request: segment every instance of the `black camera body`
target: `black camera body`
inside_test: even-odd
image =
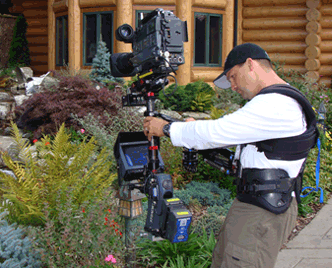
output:
[[[132,44],[133,52],[113,54],[111,58],[111,74],[115,77],[138,76],[138,81],[134,82],[127,90],[127,95],[122,98],[123,106],[146,106],[145,116],[156,116],[160,114],[155,111],[155,101],[159,92],[168,83],[167,76],[176,71],[179,65],[184,64],[183,43],[187,41],[187,25],[171,12],[158,8],[147,15],[142,21],[140,25],[135,32],[128,24],[121,25],[116,31],[117,40]],[[167,239],[173,243],[184,242],[188,240],[190,226],[193,215],[186,208],[181,200],[173,196],[173,186],[171,176],[164,173],[164,164],[159,152],[160,142],[158,137],[152,137],[150,142],[143,132],[120,132],[114,147],[114,153],[118,166],[118,182],[121,187],[126,187],[131,191],[137,189],[148,197],[148,211],[144,230],[158,238]]]
[[[187,26],[186,22],[179,19],[170,11],[165,11],[162,9],[156,9],[150,13],[141,21],[141,25],[134,31],[130,25],[126,24],[120,26],[116,31],[116,36],[117,40],[127,43],[132,43],[133,52],[129,53],[119,53],[111,55],[111,72],[114,77],[129,77],[147,72],[151,69],[156,73],[163,74],[172,72],[178,69],[179,65],[184,64],[185,61],[183,53],[183,42],[188,42]]]

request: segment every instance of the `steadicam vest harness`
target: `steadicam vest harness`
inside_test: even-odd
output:
[[[305,160],[300,171],[296,178],[289,178],[287,171],[280,169],[267,169],[247,168],[243,169],[240,177],[233,182],[237,185],[237,197],[240,201],[256,205],[276,214],[284,213],[290,205],[292,199],[291,195],[292,191],[295,191],[297,201],[300,202],[300,194],[302,187],[302,177],[305,165]],[[294,87],[284,84],[268,86],[262,90],[258,94],[278,93],[284,95],[294,98],[302,107],[305,114],[307,125],[307,129],[303,134],[291,137],[266,140],[255,143],[259,151],[264,153],[268,159],[289,161],[307,158],[310,149],[314,147],[317,141],[319,134],[316,124],[316,117],[311,105],[301,92]]]

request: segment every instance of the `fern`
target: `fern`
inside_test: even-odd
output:
[[[116,175],[110,173],[110,166],[109,155],[104,148],[97,156],[97,148],[95,140],[93,137],[87,142],[86,140],[80,144],[76,144],[70,143],[70,135],[66,134],[64,125],[63,123],[53,141],[50,136],[45,136],[36,145],[37,149],[34,155],[31,153],[30,146],[22,138],[16,125],[12,123],[13,135],[17,145],[19,160],[12,160],[8,153],[1,153],[5,164],[15,174],[16,178],[4,173],[0,173],[0,198],[4,200],[8,200],[0,210],[8,209],[9,213],[9,219],[20,224],[29,225],[43,225],[45,221],[44,211],[46,206],[49,210],[52,217],[56,216],[56,208],[57,196],[61,195],[60,202],[65,202],[67,189],[72,189],[74,204],[77,208],[85,201],[93,200],[93,197],[101,198],[103,192],[112,182]]]

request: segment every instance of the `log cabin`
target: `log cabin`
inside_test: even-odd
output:
[[[179,67],[177,78],[179,84],[184,84],[201,79],[210,83],[222,72],[226,55],[235,45],[247,42],[255,43],[263,47],[268,53],[272,60],[283,64],[286,71],[291,69],[307,75],[319,83],[331,86],[332,66],[332,1],[328,0],[40,0],[36,1],[28,0],[12,0],[13,5],[9,11],[14,14],[23,13],[28,23],[27,37],[31,56],[31,66],[35,74],[40,75],[45,73],[49,70],[60,69],[66,64],[71,68],[90,71],[98,42],[102,38],[106,43],[110,53],[129,52],[132,46],[116,40],[115,31],[119,26],[126,23],[131,25],[135,29],[140,18],[157,7],[173,11],[175,15],[183,21],[187,21],[189,42],[184,44],[185,64]]]

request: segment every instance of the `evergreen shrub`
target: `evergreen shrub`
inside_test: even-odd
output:
[[[28,25],[25,18],[23,14],[22,14],[17,17],[16,23],[14,27],[13,36],[12,42],[10,47],[8,65],[9,67],[21,65],[28,66],[30,66],[30,52],[28,46],[28,42],[26,38],[27,27]]]
[[[201,110],[199,109],[208,110],[210,107],[210,100],[215,96],[215,92],[211,86],[200,79],[199,81],[194,82],[188,84],[184,86],[177,86],[177,88],[174,92],[175,87],[175,83],[171,85],[163,91],[160,91],[159,96],[160,99],[165,108],[177,111],[184,111]],[[203,102],[199,101],[203,99]]]
[[[73,202],[78,209],[85,201],[89,201],[95,198],[99,199],[103,197],[103,192],[113,181],[116,175],[110,173],[110,166],[109,155],[105,149],[101,150],[97,156],[97,147],[93,137],[87,142],[85,141],[79,144],[70,143],[70,136],[65,133],[64,123],[53,140],[48,136],[35,143],[36,147],[36,151],[32,153],[30,144],[23,139],[16,125],[12,124],[12,132],[17,148],[19,160],[15,161],[5,152],[0,153],[5,164],[14,174],[16,178],[0,171],[0,200],[3,204],[0,211],[9,210],[8,220],[24,225],[44,225],[45,221],[44,209],[46,205],[51,217],[57,217],[57,211],[54,209],[59,201],[57,198],[59,195],[62,202],[67,199],[66,195],[66,191],[71,190]]]
[[[101,41],[100,41],[98,45],[97,52],[93,60],[92,66],[92,70],[90,74],[90,78],[95,81],[99,82],[105,85],[110,82],[118,82],[122,83],[124,82],[123,78],[116,78],[111,75],[110,62],[110,58],[111,54],[110,54],[105,42]]]
[[[220,189],[217,183],[211,182],[203,182],[192,181],[186,185],[184,189],[178,190],[174,190],[174,195],[182,200],[185,205],[189,205],[191,199],[196,199],[204,206],[215,206],[213,205],[223,206],[231,201],[231,194],[229,190],[225,189]]]
[[[25,267],[33,268],[37,268],[41,267],[41,256],[37,250],[33,248],[32,241],[26,236],[25,232],[14,224],[10,224],[5,220],[6,212],[2,212],[0,215],[0,268]]]
[[[16,107],[15,112],[17,127],[33,132],[33,138],[38,139],[44,134],[54,134],[61,124],[65,123],[67,127],[73,126],[76,131],[79,131],[82,127],[73,119],[72,115],[77,115],[77,117],[82,118],[90,113],[99,118],[102,123],[107,126],[110,122],[108,117],[104,115],[105,110],[110,115],[115,116],[118,112],[118,108],[121,102],[122,91],[118,87],[112,91],[104,87],[98,90],[93,86],[91,81],[80,76],[63,76],[56,72],[53,73],[60,81],[58,85],[39,93],[33,95],[20,106]]]

